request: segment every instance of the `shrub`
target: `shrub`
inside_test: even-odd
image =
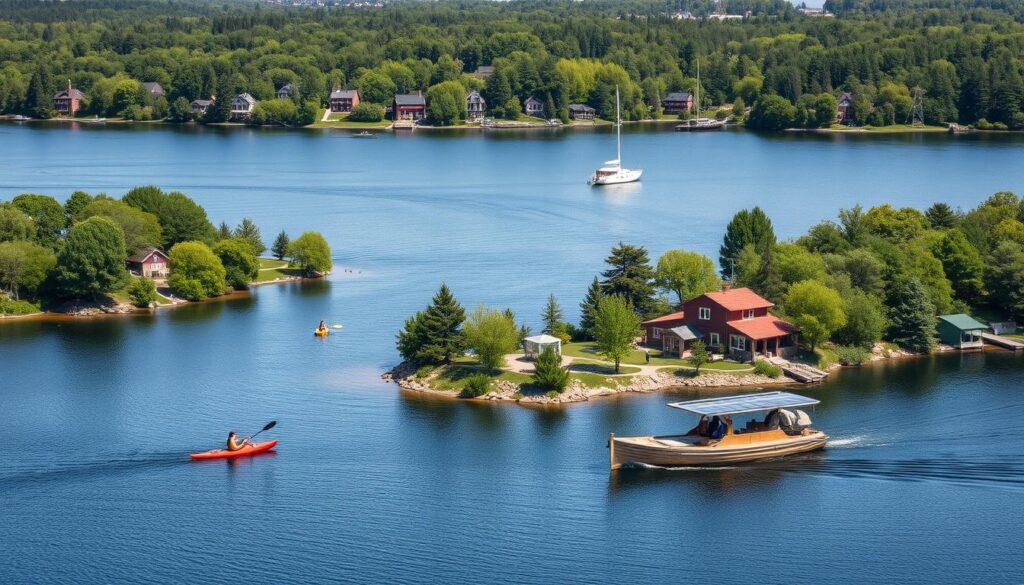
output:
[[[154,279],[147,277],[140,277],[142,278],[133,279],[127,288],[127,293],[133,304],[139,307],[149,307],[152,303],[156,301],[156,289]]]
[[[782,374],[782,369],[776,365],[764,360],[757,360],[754,364],[754,372],[756,374],[773,378],[779,378]]]
[[[489,390],[490,382],[491,378],[487,375],[482,373],[476,373],[467,377],[466,384],[461,395],[468,397],[478,397],[486,394]]]
[[[837,349],[837,358],[840,363],[844,365],[859,365],[869,358],[870,352],[862,346],[839,346]]]
[[[418,379],[423,379],[429,376],[434,370],[436,366],[430,365],[425,365],[420,367],[416,370],[415,377]]]
[[[4,297],[0,297],[0,316],[17,315],[24,315],[38,312],[41,310],[39,306],[26,300],[17,300]]]
[[[568,383],[569,379],[569,372],[565,370],[561,367],[561,357],[549,346],[536,358],[535,365],[534,382],[542,388],[558,392],[563,392]]]
[[[379,122],[383,120],[384,116],[384,108],[379,105],[364,102],[355,106],[347,117],[348,121],[361,122]]]
[[[223,294],[227,287],[225,270],[220,258],[202,242],[181,242],[172,247],[169,253],[171,273],[167,281],[176,294],[191,301],[198,301],[207,296],[217,296]]]

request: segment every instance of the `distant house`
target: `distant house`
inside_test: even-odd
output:
[[[80,109],[82,102],[86,96],[80,90],[73,88],[70,80],[68,80],[66,89],[60,91],[55,94],[53,100],[53,106],[56,111],[62,114],[72,116]]]
[[[544,103],[533,97],[529,97],[524,103],[524,111],[527,116],[542,118],[544,117]]]
[[[578,120],[591,120],[595,118],[596,110],[589,106],[582,104],[569,104],[568,109],[570,118]]]
[[[232,99],[231,108],[231,119],[246,119],[250,117],[257,101],[254,97],[247,93],[242,93],[237,95]]]
[[[297,94],[298,89],[294,84],[288,83],[283,86],[276,91],[276,95],[277,99],[288,99],[292,97]]]
[[[416,121],[424,118],[426,114],[425,112],[426,102],[421,92],[414,94],[396,94],[393,101],[392,114],[394,120],[411,120]]]
[[[680,114],[685,112],[689,112],[693,109],[694,101],[693,95],[688,92],[671,92],[662,100],[663,112],[666,114]]]
[[[852,122],[849,111],[851,109],[853,102],[853,95],[849,92],[841,92],[837,102],[837,109],[835,119],[836,124],[848,124]]]
[[[485,65],[481,66],[478,66],[473,75],[478,78],[482,79],[486,79],[493,75],[494,71],[494,67],[489,65]]]
[[[331,112],[340,112],[344,113],[351,112],[353,108],[360,103],[360,95],[357,89],[347,90],[336,89],[331,92],[329,100],[329,105]]]
[[[485,117],[486,109],[486,102],[478,91],[471,91],[466,98],[467,119],[474,121],[479,121]]]
[[[161,84],[157,82],[142,82],[141,85],[146,92],[150,99],[154,99],[165,95],[165,91]]]
[[[791,324],[770,314],[769,309],[775,305],[747,288],[732,289],[727,285],[720,291],[707,293],[683,303],[683,310],[644,322],[646,345],[659,348],[668,355],[688,356],[695,340],[703,340],[712,351],[725,353],[740,361],[749,361],[758,356],[779,356],[786,357],[795,353],[798,329]]]
[[[937,321],[937,332],[941,342],[958,349],[968,349],[983,348],[983,343],[981,335],[989,329],[988,325],[980,322],[965,314],[939,315]]]
[[[205,115],[210,107],[213,105],[215,100],[211,99],[207,100],[201,99],[191,101],[190,104],[191,110],[194,115],[199,116]]]
[[[167,255],[158,249],[150,247],[145,249],[137,254],[133,255],[127,259],[128,269],[134,274],[147,277],[165,277],[168,273],[169,259]]]

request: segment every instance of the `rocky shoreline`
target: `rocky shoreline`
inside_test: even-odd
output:
[[[505,380],[495,381],[489,393],[473,398],[463,398],[458,391],[436,388],[430,382],[438,376],[438,370],[423,378],[416,378],[416,368],[407,362],[403,362],[390,371],[383,374],[381,379],[394,382],[403,391],[424,393],[461,400],[494,401],[514,402],[522,404],[564,404],[582,402],[595,398],[630,393],[651,393],[681,388],[722,389],[731,388],[753,388],[767,386],[790,385],[798,382],[786,377],[775,378],[754,374],[738,374],[705,370],[698,376],[684,377],[663,373],[651,375],[638,375],[622,378],[624,383],[613,386],[590,387],[577,380],[571,380],[567,388],[560,394],[542,393],[526,389],[525,385]]]

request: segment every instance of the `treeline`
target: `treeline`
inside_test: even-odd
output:
[[[858,124],[887,124],[908,119],[911,88],[923,88],[925,121],[937,124],[955,122],[1001,128],[1024,128],[1024,31],[1012,2],[919,2],[923,11],[874,9],[875,2],[852,0],[833,6],[839,18],[807,18],[784,1],[726,2],[726,10],[754,15],[748,19],[723,21],[673,18],[679,3],[659,1],[605,2],[479,2],[399,3],[380,8],[294,9],[262,5],[145,1],[35,2],[0,0],[0,112],[44,116],[51,114],[53,93],[70,81],[88,96],[83,114],[183,120],[192,116],[183,106],[192,100],[219,96],[211,120],[224,119],[229,97],[244,91],[269,104],[277,89],[290,82],[300,89],[290,102],[264,106],[258,120],[304,124],[335,88],[357,88],[368,102],[387,105],[395,93],[434,92],[432,118],[447,124],[464,115],[464,101],[445,98],[457,91],[480,90],[494,116],[515,117],[529,96],[543,101],[546,116],[567,118],[569,103],[587,103],[606,118],[613,114],[615,85],[622,90],[624,118],[641,119],[661,115],[661,102],[669,91],[694,91],[699,59],[703,108],[731,104],[752,108],[752,125],[763,128],[824,125],[831,98],[846,90],[855,96],[849,119]],[[158,81],[169,94],[149,102],[137,86],[142,81]],[[691,8],[698,17],[714,9],[711,2],[693,2]],[[471,74],[486,64],[495,68],[487,80]]]
[[[48,195],[22,194],[0,204],[0,314],[25,314],[71,301],[95,302],[112,293],[125,293],[137,306],[148,306],[157,300],[156,284],[151,278],[129,275],[127,260],[152,248],[168,250],[170,269],[167,284],[174,294],[192,301],[223,294],[232,289],[244,289],[260,275],[259,256],[267,250],[257,225],[246,218],[234,230],[224,223],[216,229],[201,206],[180,192],[165,192],[151,185],[130,190],[120,199],[76,191],[62,204]],[[306,232],[292,242],[283,230],[273,242],[272,251],[277,259],[290,258],[295,269],[305,276],[314,276],[331,270],[330,250],[324,238],[316,232]]]

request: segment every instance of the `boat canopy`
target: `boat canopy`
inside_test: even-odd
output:
[[[619,166],[620,164],[620,160],[618,159],[612,159],[614,160],[605,161],[603,164],[607,166]]]
[[[771,410],[779,408],[793,408],[816,405],[820,401],[788,392],[776,391],[771,392],[670,403],[668,406],[704,416],[727,415],[751,412]]]

